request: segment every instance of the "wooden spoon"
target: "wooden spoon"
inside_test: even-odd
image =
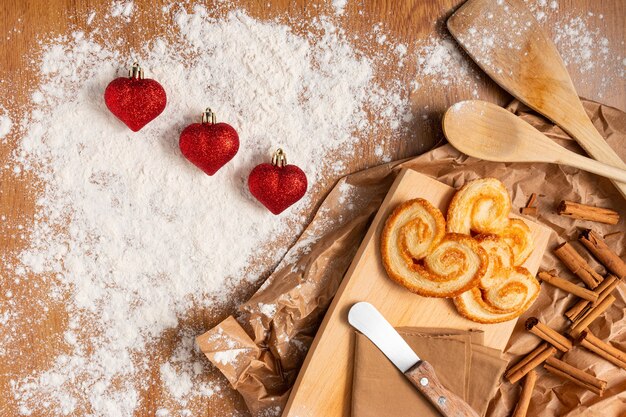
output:
[[[534,162],[555,163],[570,166],[594,173],[614,180],[626,183],[626,171],[577,154],[564,148],[548,138],[529,124],[503,108],[488,102],[476,100],[461,101],[449,108],[443,116],[443,130],[449,142],[456,148],[465,154],[489,161],[510,162]]]
[[[586,114],[563,62],[554,44],[521,0],[469,0],[448,19],[447,26],[451,33],[478,65],[498,84],[519,100],[556,123],[579,143],[587,153],[596,159],[610,165],[624,169],[626,165],[599,134]],[[618,183],[617,187],[626,198],[626,184]]]

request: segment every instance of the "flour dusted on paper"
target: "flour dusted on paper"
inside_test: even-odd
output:
[[[237,349],[227,350],[215,353],[213,357],[215,361],[224,365],[233,364],[236,362],[239,355],[250,350],[242,347]]]
[[[108,23],[131,20],[138,11],[131,1],[116,1],[101,22],[93,13],[86,18],[99,37],[78,31],[43,43],[39,62],[42,84],[32,93],[32,111],[17,115],[23,134],[13,157],[13,166],[36,175],[40,189],[29,248],[18,254],[20,268],[50,288],[49,299],[32,300],[41,312],[51,303],[64,303],[71,322],[58,339],[65,349],[44,372],[15,378],[11,391],[23,414],[39,413],[43,404],[50,415],[131,416],[138,409],[150,366],[148,352],[158,350],[159,340],[167,329],[178,328],[178,347],[160,367],[160,383],[165,397],[185,408],[192,401],[221,394],[223,386],[206,380],[208,362],[194,349],[193,336],[205,329],[186,329],[181,320],[193,309],[218,307],[241,282],[253,282],[284,255],[285,248],[269,245],[276,237],[297,235],[303,228],[311,193],[280,216],[272,216],[249,195],[246,188],[247,173],[280,145],[306,173],[313,189],[329,175],[341,175],[360,140],[359,132],[373,138],[382,126],[398,133],[409,110],[407,94],[398,84],[380,85],[376,82],[377,60],[355,49],[342,31],[324,16],[315,21],[315,33],[296,34],[288,25],[255,20],[244,12],[235,10],[213,19],[202,5],[173,13],[174,27],[166,38],[149,39],[133,56],[138,58],[148,78],[158,79],[168,93],[168,104],[162,115],[135,134],[108,112],[101,97],[106,86],[115,77],[125,75],[130,58],[102,38]],[[178,149],[178,135],[184,126],[197,120],[209,104],[219,119],[236,127],[242,146],[235,158],[212,178],[184,160]],[[223,353],[223,362],[236,361],[241,351],[236,348]],[[0,305],[0,317],[12,317],[13,312]],[[265,305],[263,311],[272,316],[277,306]],[[371,113],[382,115],[375,123],[368,118]],[[164,403],[159,413],[169,412]]]
[[[258,308],[261,313],[267,317],[271,319],[275,315],[277,307],[275,304],[270,304],[258,303]]]

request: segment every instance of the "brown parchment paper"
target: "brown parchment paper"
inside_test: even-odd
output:
[[[474,178],[492,176],[504,182],[510,191],[514,210],[524,206],[531,193],[540,193],[538,221],[555,230],[542,264],[542,269],[555,269],[563,276],[576,280],[553,255],[552,249],[563,240],[576,240],[579,228],[592,227],[602,235],[617,232],[607,239],[608,244],[624,257],[626,202],[608,180],[573,168],[549,164],[503,163],[486,162],[461,154],[448,144],[417,157],[389,163],[346,176],[339,181],[324,201],[310,224],[273,273],[250,300],[241,306],[238,320],[228,319],[209,332],[219,333],[219,338],[199,337],[199,346],[242,395],[253,416],[280,415],[317,328],[372,219],[400,168],[410,168],[431,176],[455,188]],[[623,417],[626,410],[626,372],[582,349],[577,348],[564,357],[567,361],[608,381],[608,388],[602,398],[541,371],[530,405],[529,416],[588,416]],[[532,315],[556,329],[564,329],[567,323],[562,313],[576,301],[573,297],[549,285],[543,285],[540,295],[532,307],[519,321],[506,350],[506,358],[516,360],[540,343],[534,336],[524,331],[522,325],[526,317]],[[585,108],[598,130],[621,158],[626,160],[626,113],[591,101],[584,101]],[[626,349],[625,289],[623,283],[615,291],[616,303],[589,327],[598,337],[610,340],[617,348]],[[620,223],[613,226],[574,220],[556,215],[555,207],[562,198],[615,209],[620,213]],[[577,152],[583,152],[563,131],[515,101],[507,108],[561,144]],[[501,417],[510,415],[519,394],[519,386],[503,383],[490,404],[488,416]],[[235,360],[225,363],[215,360],[215,354],[220,351],[230,360],[229,345],[223,345],[222,338],[233,338],[252,348],[238,351]],[[578,243],[573,243],[583,256],[590,257]],[[601,266],[590,260],[601,271]]]

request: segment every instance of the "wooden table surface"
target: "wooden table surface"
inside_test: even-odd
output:
[[[103,15],[111,6],[111,0],[1,0],[0,5],[1,40],[0,50],[0,104],[23,105],[29,101],[29,94],[37,84],[37,69],[29,67],[33,52],[37,52],[37,40],[85,28],[86,16],[93,11]],[[556,29],[577,16],[582,16],[589,27],[608,39],[611,51],[622,66],[621,75],[604,73],[601,69],[581,72],[574,61],[569,68],[580,95],[626,110],[626,96],[624,76],[626,1],[559,0],[557,12],[546,13],[544,26],[554,34]],[[341,21],[348,32],[363,33],[371,31],[373,25],[379,22],[395,41],[413,45],[441,28],[445,18],[461,0],[349,0]],[[47,319],[30,327],[18,346],[10,347],[11,356],[0,357],[0,416],[19,416],[17,402],[12,398],[10,387],[11,380],[23,378],[31,372],[46,369],[54,358],[64,351],[58,341],[67,324],[63,308],[46,315]],[[447,106],[461,99],[472,97],[472,87],[452,84],[447,86],[425,85],[411,95],[413,113],[416,121],[407,137],[397,141],[385,143],[385,152],[394,159],[415,155],[426,150],[441,138],[440,117]],[[18,225],[27,228],[34,216],[34,192],[28,189],[28,180],[14,181],[7,170],[0,170],[0,214],[6,216],[6,221],[0,222],[0,253],[14,253],[24,246]],[[166,23],[162,13],[152,16],[150,12],[169,3],[162,0],[137,0],[130,23],[108,28],[123,40],[122,50],[137,47],[147,39],[164,34]],[[331,2],[272,0],[270,8],[267,1],[249,1],[233,2],[258,19],[272,19],[287,13],[307,20],[321,13],[332,13]],[[213,416],[248,415],[240,397],[226,388],[226,392],[209,400],[191,402],[187,407],[197,416]],[[160,388],[158,364],[150,374],[146,390],[142,391],[142,405],[136,416],[153,416],[158,407],[168,402]],[[15,285],[10,267],[10,255],[0,257],[0,306],[15,302],[4,295],[9,291],[18,294],[25,292],[24,283]],[[347,163],[351,171],[356,171],[376,163],[375,140],[363,143],[354,160]],[[207,329],[234,311],[235,304],[208,314],[193,314],[187,319],[199,329]],[[483,78],[477,85],[481,98],[504,103],[511,98],[491,82]],[[176,342],[175,336],[165,335],[159,343],[163,352],[156,353],[155,364],[159,357],[167,358]],[[14,134],[6,144],[0,144],[0,158],[6,162],[17,138]],[[215,370],[207,367],[209,378],[226,387],[225,379]],[[411,83],[415,76],[415,69],[407,67],[401,82]],[[248,286],[240,289],[240,298],[245,298],[256,289]],[[29,297],[34,297],[46,288],[28,288]],[[0,332],[25,332],[6,324]],[[29,308],[27,300],[20,306],[12,306],[28,313]],[[327,190],[335,179],[331,178],[323,188]],[[325,193],[323,189],[315,198],[319,201]],[[33,415],[52,415],[34,411]],[[538,0],[528,0],[532,4],[542,3]]]

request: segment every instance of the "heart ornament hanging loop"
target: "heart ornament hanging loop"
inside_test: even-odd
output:
[[[202,124],[215,124],[216,122],[216,115],[210,108],[206,108],[206,110],[202,113],[202,117],[201,120]]]
[[[144,74],[143,69],[139,64],[139,63],[135,61],[132,66],[129,70],[129,76],[132,80],[132,78],[139,79],[144,79]]]
[[[272,157],[272,165],[276,166],[280,168],[281,168],[287,165],[287,160],[285,152],[280,148],[275,151]]]

